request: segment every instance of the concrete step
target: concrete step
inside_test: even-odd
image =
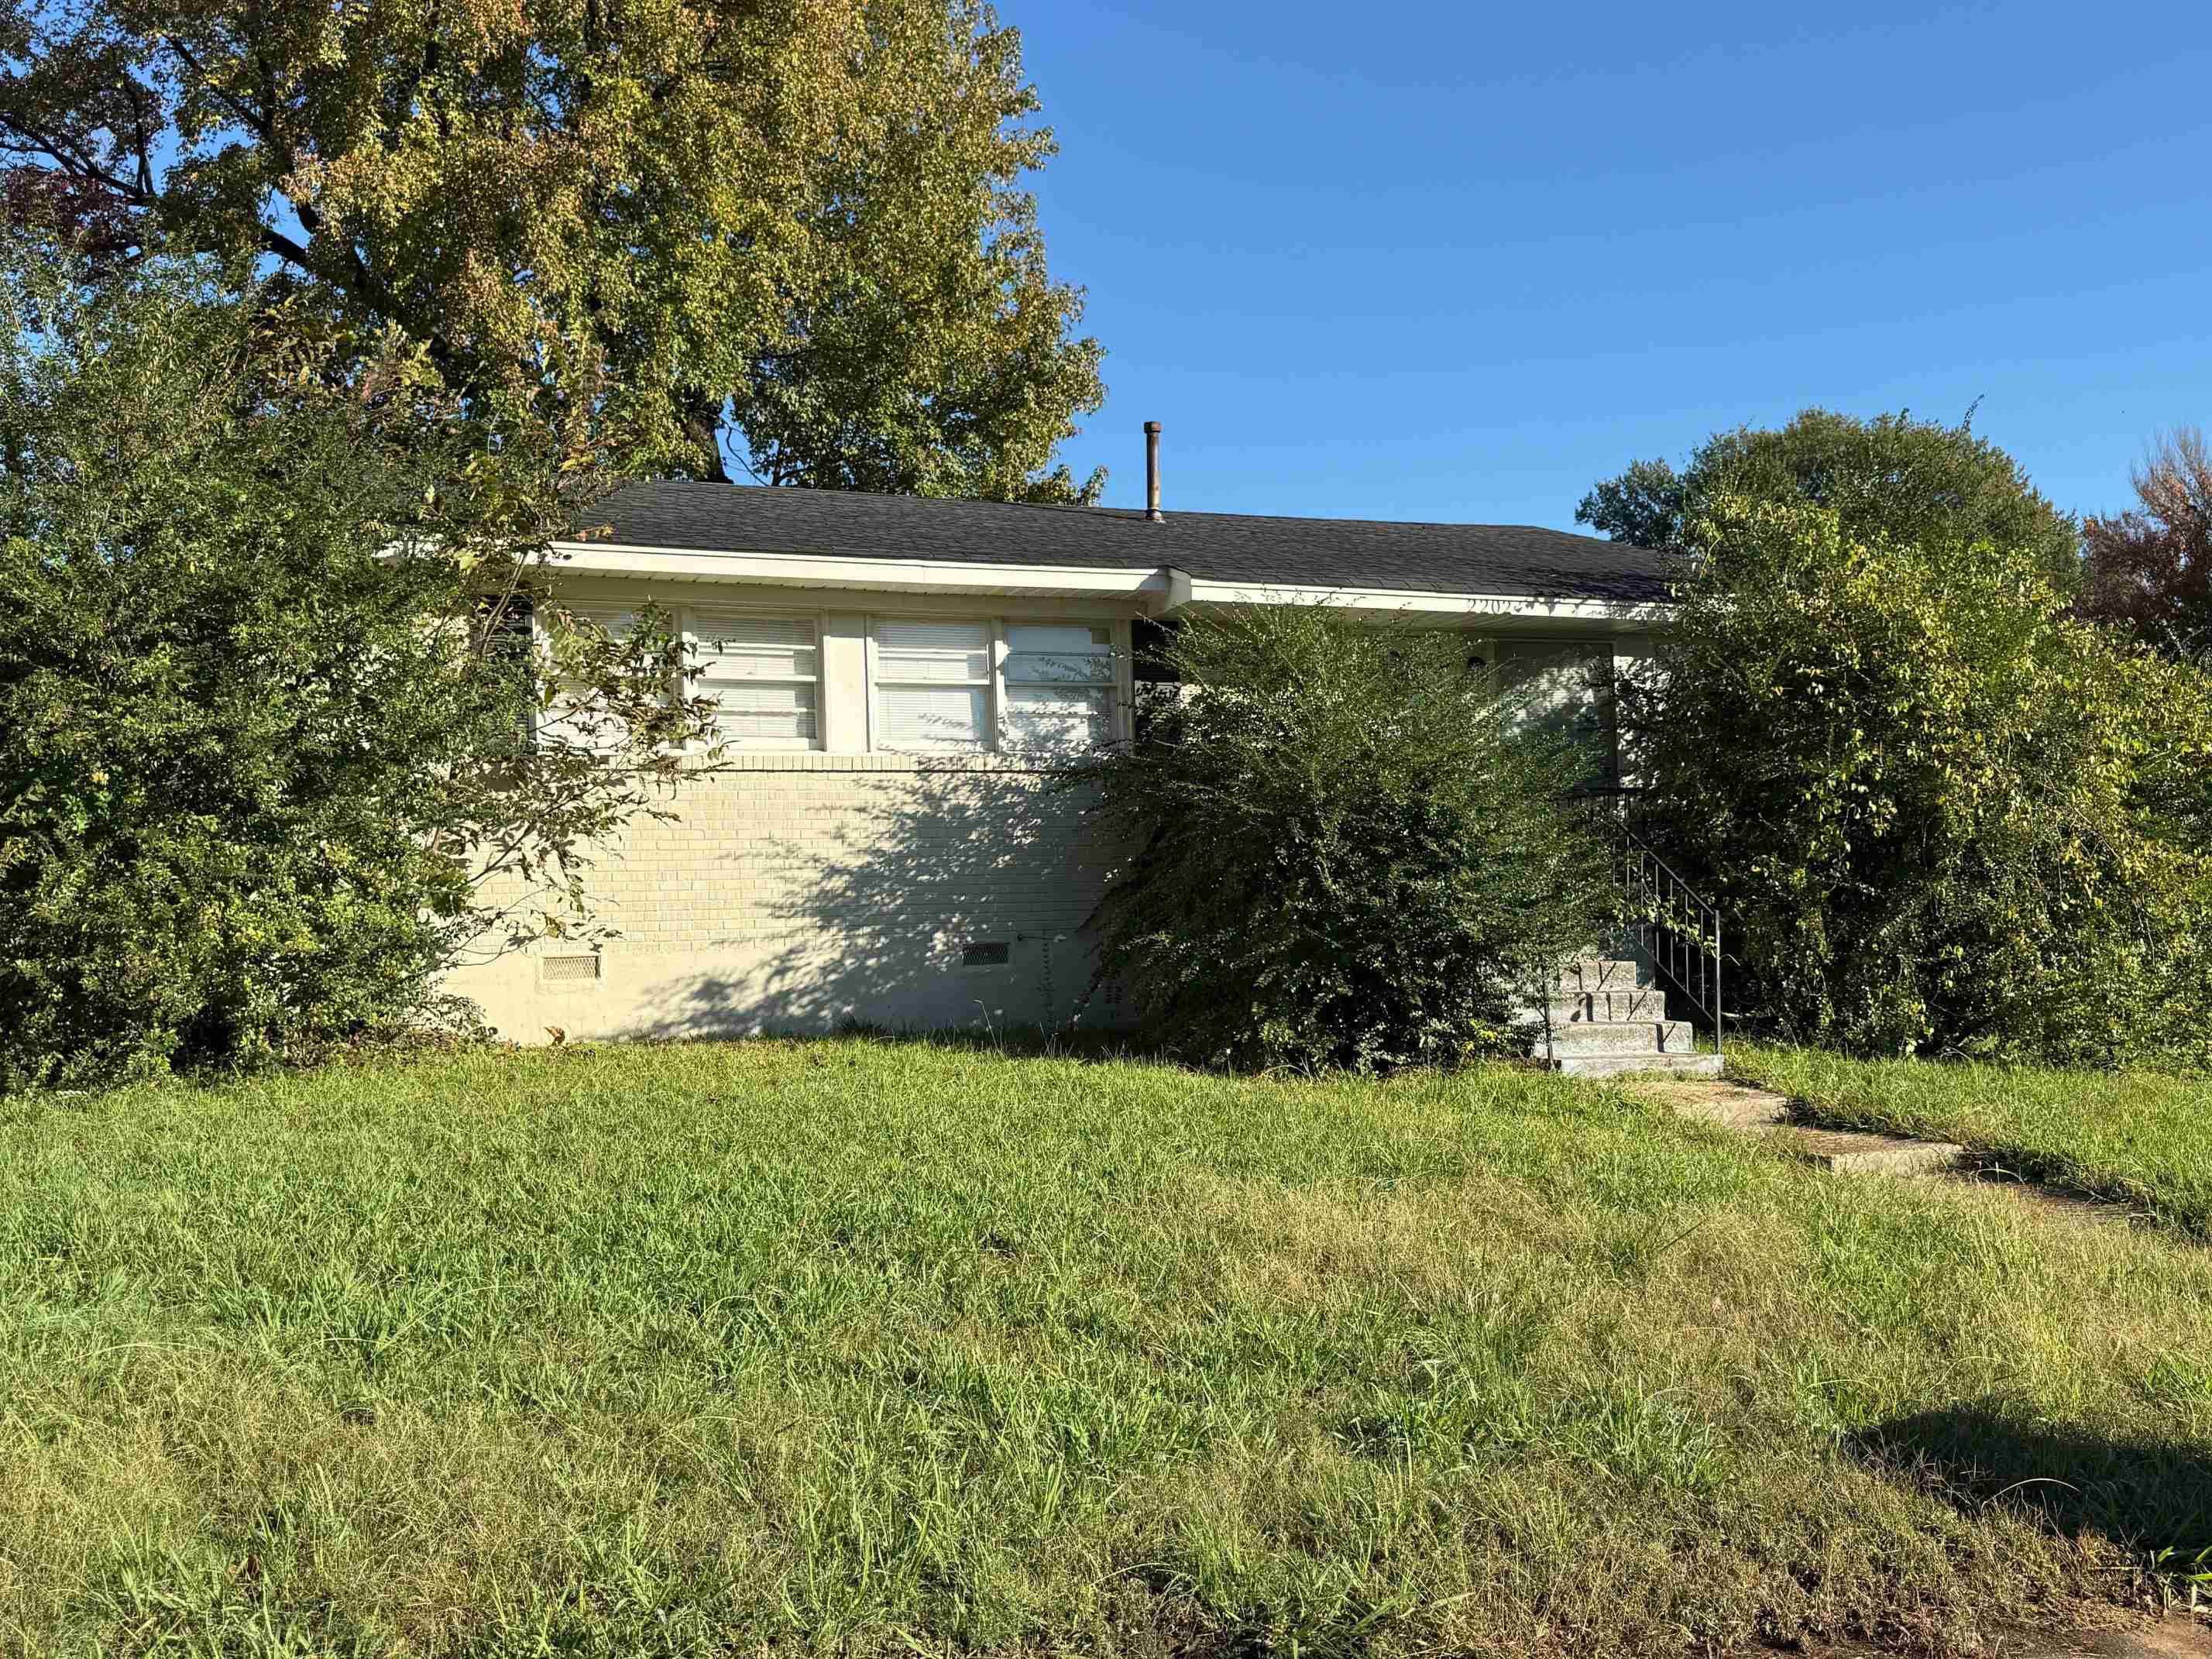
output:
[[[1547,987],[1554,994],[1569,995],[1650,988],[1651,982],[1649,970],[1635,961],[1613,958],[1581,958],[1563,964]]]
[[[1686,1083],[1656,1085],[1661,1097],[1678,1113],[1743,1133],[1765,1130],[1787,1122],[1790,1108],[1787,1097],[1771,1091],[1730,1081],[1718,1080],[1700,1084]]]
[[[1917,1176],[1942,1173],[1956,1168],[1965,1155],[1965,1148],[1955,1144],[1913,1140],[1879,1134],[1783,1125],[1766,1133],[1778,1148],[1840,1175]]]
[[[1665,994],[1656,988],[1638,990],[1575,994],[1553,996],[1543,1010],[1529,1006],[1517,1018],[1540,1024],[1546,1013],[1554,1028],[1573,1024],[1665,1019],[1667,1016]]]
[[[1954,1144],[1919,1141],[1881,1134],[1826,1129],[1790,1122],[1789,1099],[1778,1093],[1726,1080],[1697,1084],[1664,1083],[1650,1085],[1645,1097],[1661,1100],[1681,1114],[1752,1136],[1773,1151],[1814,1164],[1838,1175],[1911,1176],[1946,1173],[1960,1165],[1966,1154]]]
[[[1607,1023],[1588,1022],[1553,1026],[1547,1035],[1540,1034],[1536,1037],[1540,1048],[1547,1042],[1555,1052],[1593,1053],[1635,1052],[1690,1052],[1694,1047],[1691,1028],[1686,1022],[1644,1020]]]
[[[1640,1073],[1668,1073],[1680,1075],[1718,1076],[1722,1071],[1723,1057],[1715,1054],[1685,1051],[1668,1053],[1559,1053],[1547,1062],[1551,1069],[1567,1075],[1589,1078],[1607,1077]]]

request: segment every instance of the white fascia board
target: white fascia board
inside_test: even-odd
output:
[[[908,592],[1039,595],[1132,599],[1146,611],[1156,609],[1168,597],[1168,575],[1159,568],[1124,568],[998,564],[945,560],[714,551],[595,542],[555,541],[550,548],[564,570],[580,574],[658,576],[683,580],[724,580],[788,586],[854,588]]]
[[[1187,605],[1311,605],[1364,611],[1390,611],[1425,616],[1445,615],[1491,619],[1647,624],[1662,623],[1671,617],[1674,606],[1665,602],[1396,590],[1384,590],[1226,582],[1190,578],[1172,571],[1168,611]]]
[[[1174,567],[1114,568],[1013,565],[941,559],[861,557],[829,554],[759,553],[560,540],[550,546],[563,568],[578,574],[656,576],[671,580],[950,594],[990,594],[1128,599],[1146,614],[1161,617],[1192,605],[1325,605],[1340,608],[1490,619],[1646,625],[1665,622],[1674,608],[1665,603],[1383,589],[1334,588],[1299,585],[1237,583],[1197,579]]]

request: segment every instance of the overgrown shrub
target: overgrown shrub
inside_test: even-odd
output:
[[[1510,1051],[1514,1007],[1547,969],[1602,934],[1614,900],[1603,833],[1568,793],[1588,763],[1570,744],[1531,732],[1489,689],[1463,638],[1304,606],[1192,620],[1160,645],[1155,671],[1181,688],[1151,708],[1140,742],[1071,774],[1099,790],[1099,812],[1127,850],[1103,902],[1102,975],[1124,986],[1151,1042],[1192,1061],[1224,1066],[1376,1069]]]
[[[513,626],[543,574],[544,540],[566,507],[532,465],[470,448],[449,409],[416,404],[399,374],[376,394],[340,392],[265,355],[271,331],[254,304],[213,301],[188,271],[150,266],[120,287],[83,292],[57,266],[22,261],[0,294],[0,1087],[90,1083],[177,1065],[312,1054],[333,1042],[406,1024],[429,1007],[434,972],[465,941],[576,923],[580,848],[657,797],[653,738],[684,733],[687,709],[666,702],[666,641],[566,631],[558,660],[538,661]],[[523,742],[520,720],[558,678],[585,742],[568,748]]]
[[[1968,558],[1847,536],[1833,510],[1720,496],[1691,529],[1703,568],[1683,589],[1679,619],[1661,638],[1656,675],[1628,704],[1638,763],[1674,847],[1724,909],[1732,951],[1748,969],[1761,1006],[1791,1038],[1869,1054],[1954,1053],[2109,1064],[2142,1054],[2203,1059],[2212,986],[2212,690],[2205,676],[2070,620],[2034,549],[1983,544]]]
[[[2081,571],[2080,526],[2034,489],[2017,459],[1972,429],[1971,415],[1954,426],[1913,417],[1908,411],[1863,417],[1814,408],[1802,410],[1779,429],[1737,428],[1716,434],[1693,451],[1680,473],[1664,460],[1638,460],[1613,478],[1601,481],[1578,506],[1576,518],[1613,538],[1656,549],[1694,546],[1693,526],[1723,498],[1832,508],[1848,538],[1914,546],[1931,559],[1971,558],[1984,542],[2026,550],[2045,578],[2069,594],[2080,587]]]

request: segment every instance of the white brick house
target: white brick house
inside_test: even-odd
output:
[[[851,1019],[889,1026],[1024,1025],[1066,1019],[1085,995],[1091,969],[1082,927],[1101,893],[1107,852],[1086,840],[1078,800],[1044,787],[1043,757],[1059,746],[1127,737],[1135,633],[1150,623],[1223,605],[1321,602],[1410,615],[1468,635],[1471,653],[1493,664],[1612,661],[1641,654],[1668,605],[1658,555],[1589,538],[1525,526],[1424,525],[1021,506],[705,483],[628,485],[597,510],[600,534],[562,545],[564,599],[615,620],[649,599],[676,616],[705,663],[698,688],[720,701],[729,772],[689,784],[674,803],[680,823],[638,824],[604,855],[592,884],[619,936],[594,956],[555,943],[458,969],[451,981],[505,1034],[529,1042],[556,1027],[577,1038],[831,1028]]]

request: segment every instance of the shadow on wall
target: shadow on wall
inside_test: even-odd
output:
[[[1498,651],[1499,687],[1514,702],[1514,726],[1527,734],[1571,742],[1589,756],[1586,785],[1610,788],[1620,783],[1615,667],[1612,647],[1606,641],[1501,645]]]
[[[2039,1513],[2049,1525],[2064,1534],[2095,1534],[2136,1549],[2172,1551],[2184,1561],[2212,1547],[2212,1447],[2179,1437],[2169,1443],[2124,1442],[2045,1425],[2025,1425],[1987,1407],[1963,1405],[1885,1422],[1855,1437],[1861,1455],[1931,1486],[1966,1510],[1996,1502]]]
[[[855,1024],[896,1030],[1059,1028],[1081,1014],[1088,1024],[1111,1023],[1111,1010],[1089,1006],[1095,940],[1086,928],[1105,874],[1085,829],[1081,795],[1053,789],[1041,774],[950,769],[904,774],[811,775],[811,786],[850,791],[778,826],[795,832],[744,840],[731,854],[752,898],[731,904],[735,923],[702,947],[731,964],[658,987],[623,1036],[646,1039],[830,1030]]]

